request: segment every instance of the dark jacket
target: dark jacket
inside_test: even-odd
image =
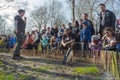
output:
[[[102,18],[102,12],[100,12],[100,28],[99,32],[102,33],[104,29],[104,28],[109,27],[113,27],[114,31],[115,29],[115,27],[116,17],[114,13],[112,11],[106,10],[105,12],[104,25],[101,24]]]
[[[52,36],[58,36],[58,31],[59,33],[58,29],[56,29],[52,28],[51,33]]]
[[[17,26],[18,33],[19,32],[25,33],[25,28],[26,24],[24,20],[18,15],[13,18],[15,19],[13,20],[18,21]],[[16,27],[16,26],[15,25],[15,27]]]
[[[79,42],[79,35],[80,29],[79,31],[79,26],[74,27],[72,28],[72,32],[75,36],[75,42]]]

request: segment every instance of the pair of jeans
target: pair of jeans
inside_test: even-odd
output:
[[[33,44],[28,44],[27,47],[28,50],[33,50]]]
[[[20,50],[22,45],[23,45],[25,37],[25,34],[21,32],[17,33],[16,32],[17,44],[14,52],[14,56],[20,56]]]
[[[89,49],[88,46],[88,42],[81,42],[80,49],[81,50],[88,50]]]

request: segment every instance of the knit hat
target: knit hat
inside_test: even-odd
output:
[[[88,22],[86,21],[85,20],[82,24],[86,25],[87,26],[88,26]]]
[[[98,35],[94,35],[91,37],[93,38],[91,39],[96,41],[100,39],[100,36]]]

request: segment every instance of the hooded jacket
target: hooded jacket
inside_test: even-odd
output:
[[[91,30],[88,28],[83,28],[80,33],[80,41],[83,42],[87,42],[85,43],[91,42],[91,35],[92,37]]]

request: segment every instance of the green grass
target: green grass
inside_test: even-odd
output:
[[[0,80],[15,80],[13,75],[12,74],[8,74],[4,72],[0,71]]]
[[[38,69],[38,71],[48,71],[49,70],[53,68],[50,66],[40,66]]]
[[[4,66],[4,65],[0,60],[0,66]]]
[[[0,80],[16,80],[14,75],[9,73],[3,72],[5,71],[0,71]],[[19,74],[17,78],[20,80],[23,80],[29,77],[28,75],[20,74]]]
[[[91,67],[78,67],[73,69],[75,74],[85,75],[86,74],[95,74],[99,73],[99,69],[98,68],[94,66],[89,66]]]
[[[18,77],[20,80],[23,80],[29,77],[28,75],[19,74]]]

